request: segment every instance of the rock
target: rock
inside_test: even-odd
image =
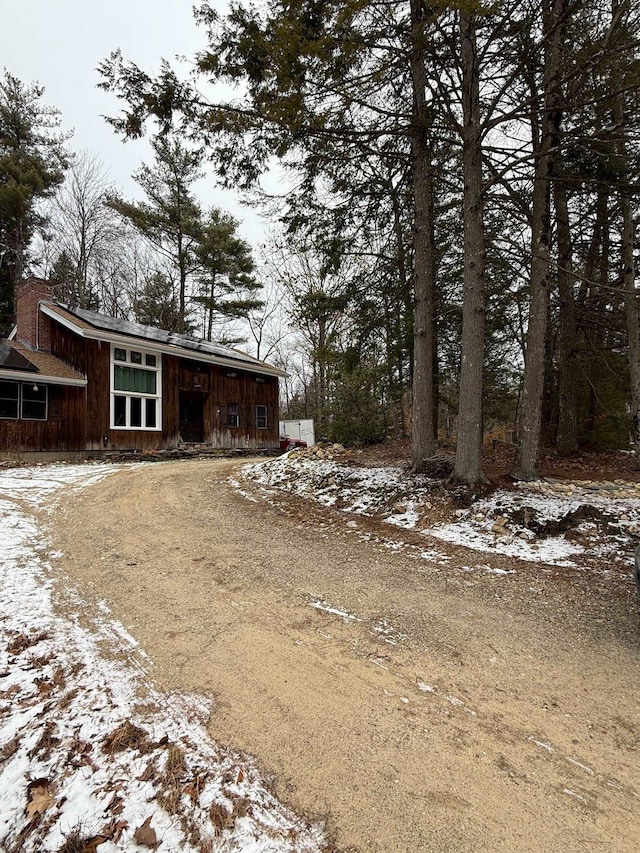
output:
[[[505,527],[507,523],[507,519],[503,516],[498,516],[495,520],[494,526]]]
[[[333,452],[337,453],[341,453],[345,451],[345,449],[343,445],[338,443],[334,443],[332,447]]]
[[[574,530],[568,530],[565,534],[565,539],[569,541],[573,542],[577,544],[584,545],[587,541],[586,537],[580,531]]]
[[[393,513],[401,515],[406,513],[406,507],[400,504],[395,504],[393,507]]]

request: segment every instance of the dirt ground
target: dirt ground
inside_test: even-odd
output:
[[[292,500],[280,507],[242,497],[226,482],[235,467],[228,461],[190,461],[126,468],[69,500],[54,517],[52,547],[65,553],[59,565],[90,603],[102,598],[152,657],[151,674],[160,688],[212,694],[216,703],[209,726],[213,739],[255,755],[282,800],[308,817],[324,817],[337,850],[388,853],[436,851],[637,851],[640,847],[640,608],[631,589],[579,575],[557,576],[532,567],[506,579],[488,574],[471,584],[454,571],[364,540],[336,514]],[[317,603],[354,616],[349,619],[313,606]]]

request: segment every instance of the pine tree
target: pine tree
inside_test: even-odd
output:
[[[109,196],[109,205],[138,230],[173,267],[178,283],[178,318],[176,331],[185,331],[188,325],[187,310],[187,286],[188,278],[198,266],[196,249],[201,223],[201,211],[192,191],[193,184],[201,175],[201,154],[184,146],[177,137],[157,137],[152,140],[155,162],[150,166],[145,164],[133,177],[145,193],[148,200],[140,202],[128,202],[116,195]]]
[[[58,132],[60,124],[59,112],[41,103],[44,89],[37,84],[26,85],[6,70],[0,84],[0,335],[7,333],[14,318],[14,291],[27,269],[29,258],[29,246],[36,227],[42,218],[37,202],[51,195],[63,179],[67,161],[64,142],[68,137]]]
[[[262,304],[256,295],[262,286],[254,277],[255,268],[250,245],[237,234],[238,222],[235,218],[216,208],[209,211],[199,230],[195,254],[197,266],[198,293],[193,300],[203,306],[204,312],[203,328],[206,339],[212,340],[215,326],[220,321],[246,319],[250,311],[257,309]]]

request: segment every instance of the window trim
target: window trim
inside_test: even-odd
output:
[[[146,356],[158,354],[135,345],[127,346],[111,343],[110,350],[109,393],[110,407],[110,429],[117,431],[156,432],[162,432],[162,358],[156,358],[156,366],[146,365]],[[141,370],[156,375],[156,392],[152,394],[143,392],[119,390],[115,388],[115,369],[117,367],[125,366],[135,370]],[[125,397],[125,425],[116,425],[115,420],[115,397]],[[133,397],[141,400],[141,426],[131,426],[131,401]],[[146,400],[155,400],[156,426],[146,426],[147,414]],[[126,350],[126,360],[115,359],[115,349],[120,350]],[[131,351],[140,354],[142,364],[131,360]]]
[[[268,429],[268,406],[263,404],[256,404],[256,428],[260,430],[264,430]],[[259,412],[260,409],[264,410],[264,415],[260,415]],[[264,426],[259,425],[262,418],[264,421]]]

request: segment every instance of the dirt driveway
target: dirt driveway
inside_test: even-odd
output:
[[[264,770],[273,773],[275,793],[302,814],[327,817],[329,832],[339,850],[415,853],[428,851],[637,851],[640,845],[640,609],[612,604],[611,620],[602,604],[595,619],[580,610],[580,597],[560,586],[552,599],[552,586],[528,609],[525,582],[518,594],[497,597],[493,579],[471,589],[425,570],[418,561],[357,538],[345,525],[295,505],[287,515],[265,503],[246,500],[227,484],[232,463],[201,461],[126,468],[72,499],[55,520],[55,548],[65,551],[62,567],[90,601],[102,597],[149,653],[159,688],[213,693],[216,706],[209,725],[213,739],[252,753]]]

